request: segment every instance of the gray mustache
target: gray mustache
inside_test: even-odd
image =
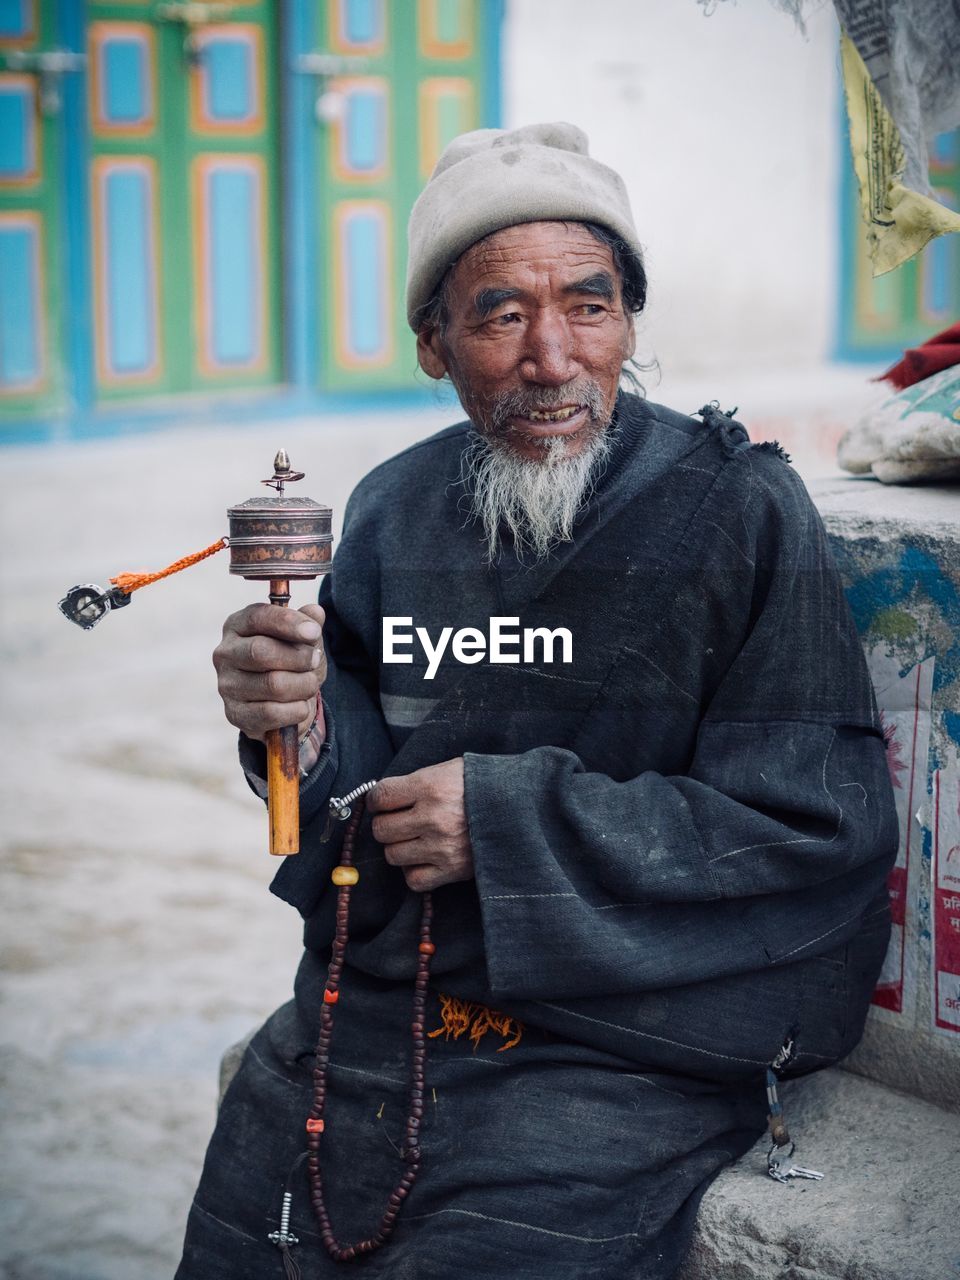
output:
[[[494,430],[501,428],[512,417],[527,417],[531,412],[538,413],[553,412],[566,405],[574,404],[585,406],[593,419],[598,420],[603,412],[603,396],[598,386],[591,382],[582,382],[554,388],[520,389],[494,394],[488,403],[488,412]]]

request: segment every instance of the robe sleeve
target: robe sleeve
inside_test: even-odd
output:
[[[649,771],[619,780],[587,769],[576,751],[548,745],[513,756],[465,755],[466,802],[491,990],[500,999],[553,999],[654,990],[789,963],[833,949],[853,936],[882,888],[897,847],[897,825],[889,776],[866,667],[821,523],[800,482],[748,462],[753,508],[733,499],[726,505],[737,517],[711,544],[750,559],[757,573],[746,639],[700,718],[693,757],[684,775],[668,776]]]

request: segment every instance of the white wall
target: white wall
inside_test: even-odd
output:
[[[722,0],[708,18],[696,0],[507,0],[504,39],[505,125],[512,127],[541,120],[568,119],[588,131],[593,154],[622,173],[630,192],[639,233],[647,251],[652,295],[640,342],[662,362],[663,382],[658,399],[674,380],[715,382],[737,372],[815,370],[829,354],[837,296],[838,118],[837,23],[827,2],[809,18],[807,37],[767,0]]]

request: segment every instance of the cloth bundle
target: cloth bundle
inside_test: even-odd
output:
[[[883,483],[960,482],[960,323],[935,336],[918,348],[911,350],[882,377],[898,390],[867,411],[839,442],[838,465],[855,474],[871,474]]]

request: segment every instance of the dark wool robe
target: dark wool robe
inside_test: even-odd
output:
[[[289,1176],[303,1280],[344,1273],[324,1252],[308,1198],[302,1154],[321,995],[333,929],[335,894],[328,881],[343,828],[323,843],[327,799],[364,781],[464,756],[466,810],[477,878],[436,890],[429,1030],[441,1026],[437,992],[477,1001],[523,1021],[522,1041],[501,1053],[505,1039],[429,1039],[422,1171],[385,1249],[350,1265],[364,1275],[408,1280],[670,1277],[681,1262],[702,1190],[725,1163],[745,1152],[765,1128],[764,1069],[790,1036],[797,1044],[788,1075],[832,1064],[856,1043],[889,934],[885,878],[896,851],[896,818],[872,690],[821,523],[800,480],[781,457],[714,412],[705,423],[622,394],[611,461],[566,543],[543,564],[526,568],[510,549],[489,569],[458,478],[470,425],[453,426],[372,471],[351,497],[333,572],[322,584],[330,673],[324,688],[328,741],[302,792],[303,852],[284,863],[272,887],[305,916],[305,951],[292,1000],[256,1036],[225,1098],[191,1215],[179,1280],[261,1280],[284,1273],[271,1243]],[[334,1028],[322,1160],[334,1231],[345,1244],[373,1234],[397,1178],[409,1078],[411,997],[420,903],[372,839],[366,822],[356,851],[361,880],[352,897],[348,956]],[[433,681],[418,642],[407,665],[381,662],[382,617],[410,618],[436,638],[444,626],[488,628],[491,615],[573,634],[573,662],[462,665],[448,651]]]

